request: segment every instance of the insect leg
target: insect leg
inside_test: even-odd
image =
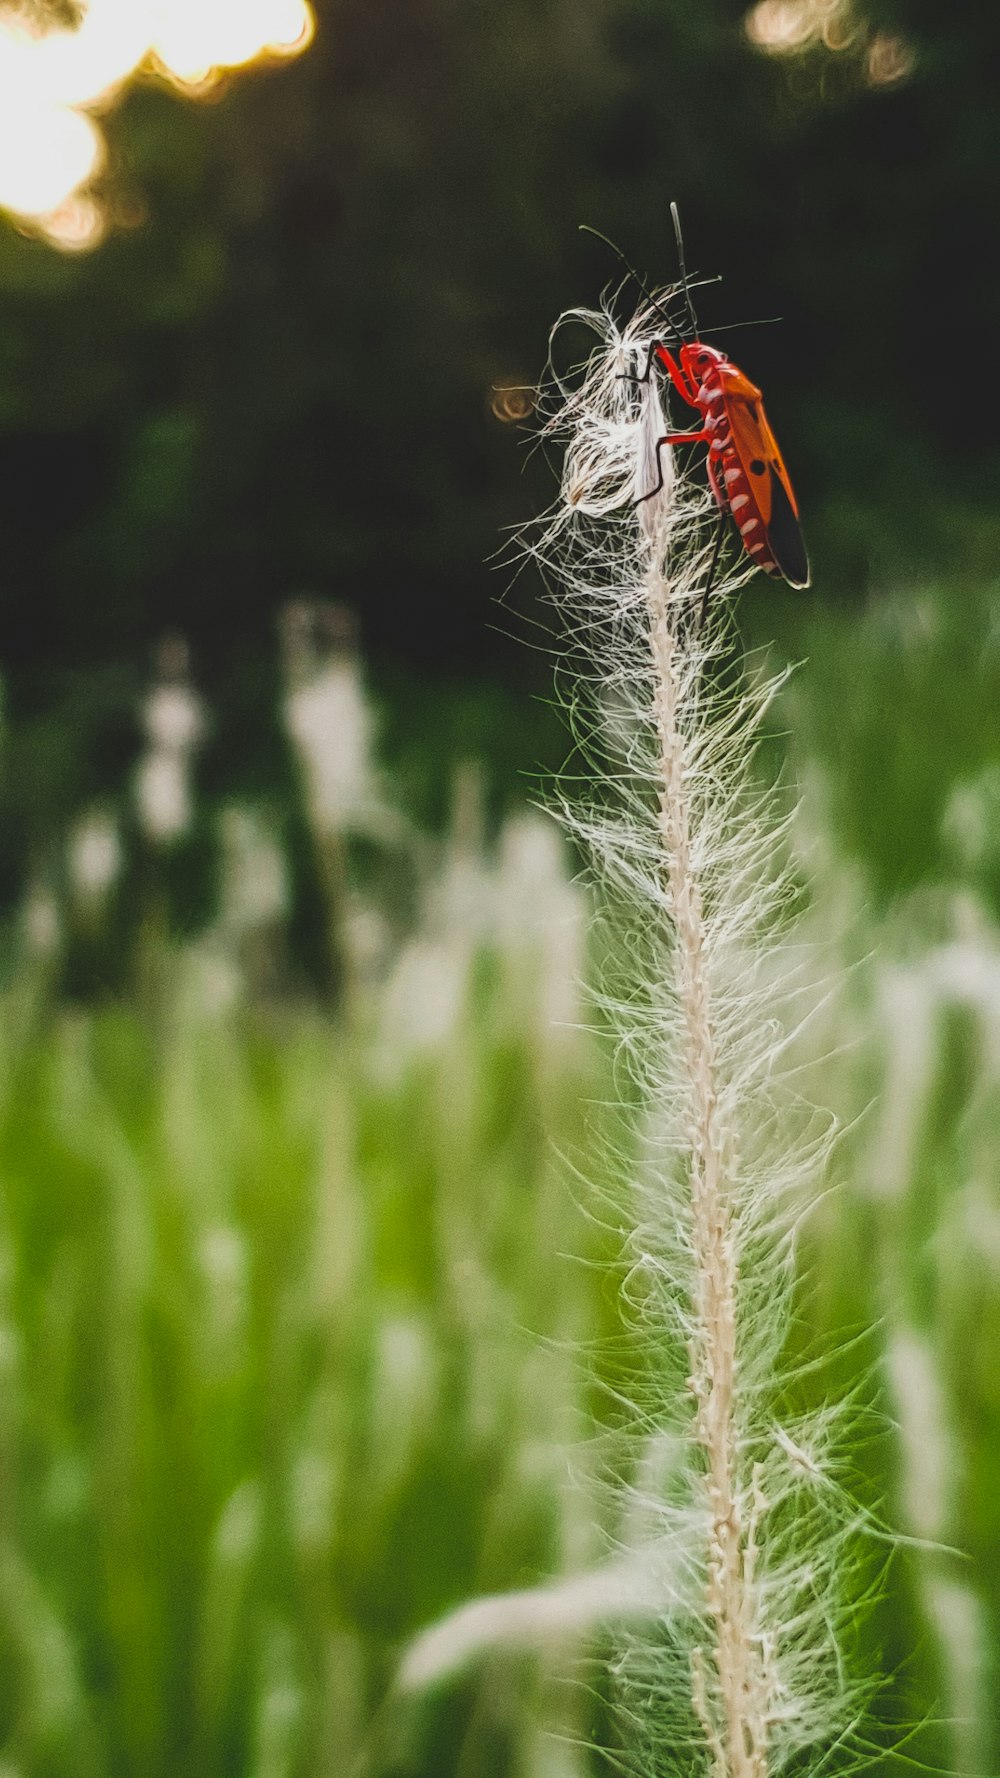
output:
[[[644,385],[649,382],[654,358],[658,358],[667,372],[669,378],[687,405],[696,408],[700,407],[692,386],[689,386],[690,379],[686,375],[662,340],[653,340],[648,347],[644,373],[638,376],[620,372],[616,380],[626,380],[638,385]]]
[[[620,373],[615,380],[626,380],[636,385],[646,385],[650,380],[653,361],[656,351],[657,341],[652,341],[649,346],[646,358],[645,370],[641,376],[634,375],[630,373]]]
[[[658,479],[655,486],[633,503],[637,506],[653,497],[662,490],[664,483],[663,465],[660,453],[663,446],[668,444],[709,442],[710,434],[705,431],[665,435],[656,441],[655,452],[658,474]]]
[[[620,373],[615,380],[626,380],[638,385],[646,385],[650,380],[654,358],[658,356],[665,362],[664,353],[668,360],[670,356],[662,341],[654,340],[649,343],[647,352],[644,372],[640,377],[629,373]]]

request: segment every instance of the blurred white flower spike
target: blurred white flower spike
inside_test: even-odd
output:
[[[362,664],[357,647],[353,613],[339,604],[301,599],[289,604],[283,615],[282,631],[287,684],[285,724],[298,756],[309,815],[318,836],[325,836],[364,826],[375,797],[373,752],[375,717],[364,684]]]
[[[193,814],[190,783],[192,759],[205,734],[205,718],[202,700],[187,681],[187,647],[181,638],[168,638],[161,647],[159,664],[162,678],[145,700],[142,716],[150,747],[138,764],[135,783],[137,812],[141,828],[153,845],[168,846],[181,839],[190,827]]]
[[[266,57],[287,58],[300,54],[312,41],[316,18],[307,0],[87,0],[76,29],[44,30],[19,13],[0,16],[0,208],[64,251],[80,251],[95,246],[105,233],[107,217],[89,185],[102,171],[106,157],[103,134],[93,112],[119,99],[128,82],[141,73],[156,73],[193,98],[207,91],[226,73]]]
[[[109,810],[95,806],[84,813],[70,836],[68,862],[70,880],[75,894],[83,907],[97,909],[103,904],[119,877],[122,865],[122,848],[117,822]]]

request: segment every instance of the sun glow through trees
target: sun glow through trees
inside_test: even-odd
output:
[[[267,56],[295,56],[311,42],[315,23],[309,0],[90,0],[76,30],[39,32],[19,17],[0,15],[0,207],[59,247],[72,251],[95,246],[105,231],[106,217],[98,198],[88,189],[106,161],[104,138],[95,114],[112,104],[128,80],[141,70],[154,71],[193,97],[206,93],[224,73]]]

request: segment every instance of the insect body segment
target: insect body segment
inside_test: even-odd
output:
[[[651,498],[665,486],[660,453],[664,445],[704,443],[708,446],[707,468],[710,485],[720,512],[720,527],[701,603],[705,612],[718,560],[725,517],[731,514],[746,552],[762,570],[796,588],[808,587],[810,575],[795,495],[776,439],[765,414],[760,391],[724,353],[700,340],[687,272],[677,205],[670,205],[675,232],[685,316],[679,329],[668,309],[650,292],[618,248],[597,230],[587,229],[612,248],[654,311],[659,313],[676,342],[676,357],[665,339],[654,339],[649,346],[643,375],[628,380],[647,384],[657,360],[684,402],[698,413],[702,424],[696,430],[666,434],[656,442],[657,482],[636,504]]]
[[[700,414],[703,423],[697,431],[666,434],[657,444],[657,454],[664,444],[705,442],[708,447],[707,469],[711,487],[721,513],[731,513],[745,550],[762,570],[799,588],[809,585],[809,566],[798,518],[798,506],[781,453],[764,411],[760,390],[721,352],[696,340],[680,343],[676,359],[664,342],[654,341],[650,354],[659,360],[683,400]]]

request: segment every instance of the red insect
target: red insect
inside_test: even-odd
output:
[[[762,570],[798,589],[809,586],[810,572],[794,491],[778,445],[765,413],[761,392],[724,353],[701,342],[689,288],[677,207],[671,204],[688,325],[678,336],[675,354],[663,339],[651,342],[642,382],[648,381],[654,358],[660,362],[681,398],[701,415],[702,424],[696,431],[667,433],[655,443],[659,481],[638,503],[658,493],[665,483],[660,453],[664,445],[702,442],[708,445],[707,472],[720,513],[720,529],[702,603],[707,603],[727,514],[732,516],[744,549]],[[674,330],[674,324],[664,310],[659,309]]]

